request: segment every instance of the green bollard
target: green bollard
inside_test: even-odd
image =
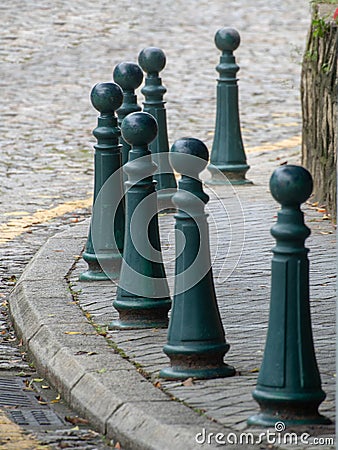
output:
[[[139,55],[138,61],[141,67],[147,75],[145,79],[145,84],[141,91],[145,98],[143,110],[154,116],[158,124],[158,134],[154,141],[150,144],[153,160],[157,164],[158,169],[153,178],[157,181],[156,189],[158,193],[158,201],[160,209],[172,208],[172,195],[176,192],[177,184],[172,168],[169,161],[169,149],[165,103],[163,97],[167,90],[163,85],[159,73],[165,67],[166,59],[164,52],[160,49],[155,47],[149,47],[142,50]]]
[[[121,87],[123,94],[123,102],[121,106],[117,111],[119,127],[121,126],[123,119],[129,114],[133,112],[137,112],[141,110],[141,108],[137,103],[137,97],[135,94],[135,89],[141,85],[143,78],[143,73],[140,67],[136,64],[132,62],[122,62],[115,67],[113,73],[113,80]],[[123,138],[123,136],[120,136],[120,142],[122,146],[122,165],[128,162],[128,154],[131,147]]]
[[[304,223],[303,213],[300,208],[301,203],[305,202],[311,194],[313,185],[310,173],[301,166],[285,165],[276,169],[270,180],[270,188],[272,195],[282,206],[278,213],[277,223],[271,228],[271,233],[276,240],[276,245],[273,249],[270,314],[268,331],[263,360],[253,397],[260,404],[261,412],[247,419],[249,425],[271,426],[280,421],[287,425],[329,424],[330,420],[319,414],[318,407],[326,396],[321,387],[321,381],[314,350],[311,323],[309,297],[309,271],[308,250],[304,245],[305,240],[310,234],[310,230]]]
[[[128,176],[128,180],[125,184],[126,188],[126,219],[124,251],[116,298],[112,305],[119,311],[119,320],[114,321],[109,325],[110,329],[122,328],[126,329],[141,328],[166,327],[168,323],[168,312],[171,306],[171,302],[162,257],[159,234],[157,210],[157,196],[152,176],[157,166],[152,160],[151,153],[147,145],[155,138],[157,131],[157,122],[150,114],[142,112],[136,112],[127,116],[122,123],[121,128],[124,138],[132,147],[129,153],[129,160],[125,167],[125,171]]]
[[[170,359],[171,367],[161,370],[160,376],[167,379],[185,379],[189,377],[203,379],[233,376],[236,370],[223,362],[223,357],[230,347],[226,342],[216,298],[211,265],[207,216],[204,210],[209,198],[203,190],[199,174],[207,166],[208,156],[208,150],[202,142],[193,138],[183,138],[175,142],[171,150],[171,162],[175,170],[182,174],[178,190],[172,199],[178,210],[175,216],[176,222],[175,231],[176,241],[175,291],[168,332],[167,343],[163,349]]]
[[[246,184],[252,184],[252,182],[246,179],[245,175],[250,166],[247,163],[242,138],[240,124],[238,98],[238,88],[236,75],[240,67],[236,63],[233,51],[237,49],[240,43],[240,35],[235,29],[226,27],[217,31],[215,38],[215,43],[218,49],[222,51],[222,55],[216,69],[219,73],[217,88],[217,99],[215,132],[208,170],[211,172],[212,178],[206,182],[209,184],[220,185],[230,183],[235,185]]]
[[[120,106],[122,102],[122,92],[119,86],[113,83],[99,83],[91,90],[91,100],[93,105],[100,113],[98,120],[98,126],[94,129],[93,133],[97,140],[95,147],[94,178],[94,192],[92,218],[85,250],[82,256],[88,265],[88,270],[80,275],[80,281],[100,281],[118,277],[123,248],[124,230],[124,216],[123,189],[121,176],[114,176],[114,188],[111,192],[107,189],[100,191],[116,171],[120,175],[121,159],[120,146],[118,142],[120,134],[120,130],[117,125],[117,119],[115,112]]]

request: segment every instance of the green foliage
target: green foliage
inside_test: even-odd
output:
[[[323,38],[328,31],[329,29],[329,25],[325,20],[324,18],[320,18],[317,16],[316,15],[312,21],[313,31],[313,35],[314,37]]]
[[[322,72],[325,73],[325,74],[330,72],[331,71],[331,67],[330,67],[329,63],[324,63],[321,68]]]
[[[309,2],[313,5],[320,4],[336,4],[337,2],[337,0],[313,0]]]
[[[305,54],[305,57],[306,61],[310,61],[315,62],[318,60],[318,52],[317,50],[313,51],[308,50]]]
[[[313,37],[316,38],[316,42],[314,43],[314,47],[315,47],[312,51],[308,50],[305,54],[305,60],[309,62],[314,62],[318,61],[318,40],[323,39],[330,29],[330,23],[327,19],[330,17],[319,17],[317,12],[312,20],[312,29]],[[321,0],[314,0],[310,3],[314,4],[325,3],[337,3],[337,0],[332,1],[330,0],[323,1]],[[323,73],[327,73],[330,69],[326,63],[324,63],[321,69],[322,69]]]

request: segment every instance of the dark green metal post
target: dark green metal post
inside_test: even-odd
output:
[[[141,67],[146,73],[145,84],[141,91],[145,98],[143,110],[154,116],[158,124],[158,134],[154,141],[150,144],[153,160],[157,164],[158,168],[153,178],[157,181],[156,189],[158,193],[158,202],[160,208],[172,207],[171,199],[176,190],[177,186],[176,180],[168,158],[169,150],[167,124],[164,96],[166,89],[163,85],[159,73],[165,67],[166,59],[164,52],[160,49],[155,47],[150,47],[142,50],[139,55],[138,60]]]
[[[300,166],[287,165],[276,168],[270,180],[270,189],[273,196],[281,205],[277,222],[271,229],[271,233],[277,241],[273,251],[270,314],[268,332],[263,360],[256,388],[253,392],[253,397],[259,404],[261,409],[260,413],[249,418],[247,423],[269,427],[279,421],[283,421],[287,425],[328,424],[329,420],[318,413],[318,407],[326,396],[321,387],[321,381],[314,350],[311,323],[309,299],[309,271],[308,250],[304,245],[305,240],[310,234],[310,230],[305,224],[300,205],[308,199],[312,191],[312,177],[307,170]]]
[[[88,265],[88,270],[80,275],[80,281],[100,281],[117,277],[123,249],[124,229],[124,213],[122,180],[120,175],[121,159],[120,146],[118,142],[120,134],[115,113],[122,103],[122,92],[119,86],[113,83],[99,83],[92,88],[91,95],[92,106],[100,112],[98,120],[98,126],[94,129],[93,133],[97,140],[95,147],[94,176],[94,192],[92,218],[85,250],[82,256]],[[101,190],[115,172],[113,191],[104,189],[100,195]]]
[[[136,64],[132,62],[122,62],[115,67],[113,73],[113,79],[121,88],[123,92],[123,101],[121,106],[117,111],[119,127],[121,126],[123,119],[129,114],[133,112],[137,112],[141,110],[141,108],[137,103],[137,97],[135,94],[135,90],[141,85],[143,78],[143,73],[141,68]],[[122,146],[122,166],[128,161],[128,154],[131,147],[123,138],[123,136],[120,136],[120,142]]]
[[[238,98],[238,88],[236,75],[240,67],[236,63],[233,51],[237,49],[240,43],[240,37],[237,31],[232,28],[225,27],[217,31],[215,38],[215,43],[218,49],[222,51],[222,55],[216,69],[219,73],[217,88],[216,121],[214,138],[208,170],[211,172],[212,178],[206,183],[218,185],[230,183],[233,184],[246,184],[251,182],[246,179],[245,175],[249,168],[246,159],[242,138],[240,124]]]
[[[142,112],[136,112],[127,116],[122,123],[121,128],[124,138],[132,147],[129,153],[129,161],[125,166],[125,171],[128,176],[128,180],[125,184],[126,188],[126,222],[124,251],[116,300],[112,303],[119,313],[119,320],[112,322],[109,328],[137,328],[166,327],[168,323],[168,314],[171,304],[166,276],[162,260],[158,223],[157,208],[157,196],[152,176],[156,169],[156,165],[152,160],[151,153],[147,145],[155,138],[157,131],[157,122],[150,114]]]
[[[204,209],[209,197],[203,190],[199,174],[207,165],[208,157],[208,150],[202,142],[193,138],[185,138],[176,141],[171,150],[171,163],[176,171],[182,173],[182,177],[179,183],[179,188],[173,199],[178,211],[175,216],[176,222],[175,232],[176,236],[175,292],[168,333],[168,340],[163,349],[170,359],[171,367],[161,370],[160,376],[168,379],[205,378],[227,377],[235,374],[235,369],[223,362],[223,358],[230,346],[226,343],[216,298],[210,256],[208,223]]]

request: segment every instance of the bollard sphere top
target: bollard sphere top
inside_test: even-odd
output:
[[[166,61],[166,57],[164,53],[160,48],[154,47],[149,47],[142,50],[138,56],[138,60],[139,64],[143,70],[147,73],[151,73],[153,72],[157,73],[161,71],[165,67]]]
[[[130,62],[122,62],[114,68],[113,75],[114,81],[124,90],[134,90],[139,87],[142,82],[143,78],[143,73],[140,67],[136,63]]]
[[[175,141],[171,148],[170,157],[170,161],[173,168],[179,173],[190,176],[195,177],[206,168],[209,157],[209,153],[205,144],[201,141],[195,138],[182,138]]]
[[[239,47],[240,43],[240,36],[237,30],[233,28],[228,27],[224,27],[216,32],[215,37],[215,43],[217,48],[222,51],[229,51],[231,52],[235,50]]]
[[[276,201],[285,206],[295,206],[305,202],[311,195],[313,187],[312,177],[309,171],[300,166],[292,165],[284,165],[277,168],[273,173],[270,179],[270,190],[272,195]]]
[[[121,131],[124,139],[130,144],[136,146],[141,146],[146,145],[152,142],[155,138],[157,134],[158,129],[156,120],[151,114],[144,112],[134,112],[125,117],[121,125]]]
[[[94,86],[91,92],[91,100],[93,107],[97,110],[102,113],[112,113],[118,109],[121,105],[123,100],[123,94],[121,88],[117,84],[108,82],[106,83],[99,83]]]

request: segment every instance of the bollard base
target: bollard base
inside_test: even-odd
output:
[[[212,178],[205,181],[206,186],[207,185],[212,185],[217,186],[217,185],[221,186],[226,185],[245,185],[250,184],[248,185],[253,185],[253,182],[249,180],[245,179],[230,179],[228,178],[227,180],[223,179],[218,179]],[[228,174],[224,174],[227,176],[228,176]]]
[[[264,389],[255,389],[253,392],[253,398],[260,404],[260,412],[250,417],[247,421],[248,425],[255,425],[268,427],[273,426],[278,422],[282,422],[289,426],[317,424],[327,425],[331,424],[331,420],[319,413],[318,410],[320,404],[325,398],[325,394],[320,388],[310,390],[303,392],[275,392],[270,388],[266,390]]]
[[[164,346],[163,350],[170,358],[171,367],[160,370],[160,377],[167,379],[185,379],[190,378],[203,379],[220,378],[233,376],[237,373],[234,367],[223,362],[224,354],[229,350],[229,345],[225,343],[221,343],[211,346],[206,344],[202,352],[201,349],[203,344],[196,347],[191,346],[190,349],[184,349],[169,345]]]
[[[145,320],[136,321],[128,320],[125,321],[117,319],[109,323],[108,328],[110,330],[131,330],[136,329],[167,328],[168,326],[168,320],[157,321]]]
[[[188,378],[201,379],[206,379],[223,378],[227,377],[234,376],[236,372],[235,368],[226,364],[220,366],[215,368],[207,368],[193,369],[195,368],[188,369],[171,367],[167,368],[161,370],[159,376],[162,378],[170,380],[184,380]]]
[[[246,164],[241,164],[237,165],[235,164],[223,165],[209,164],[207,168],[211,174],[211,179],[206,180],[204,184],[215,185],[225,185],[229,184],[234,185],[243,185],[247,184],[251,185],[254,183],[251,181],[246,179],[245,176],[250,167]]]
[[[95,271],[89,270],[87,271],[82,273],[79,277],[79,281],[106,281],[119,278],[118,277],[118,273],[107,273],[101,270],[102,271]]]
[[[312,416],[298,417],[296,415],[298,411],[294,411],[295,417],[285,416],[277,411],[276,410],[275,414],[271,413],[272,414],[264,413],[259,413],[248,418],[247,423],[249,425],[259,426],[264,427],[274,427],[278,422],[282,422],[286,427],[308,425],[329,425],[333,422],[328,418],[318,413]]]
[[[101,255],[97,256],[89,253],[84,252],[82,256],[88,265],[88,270],[80,274],[79,281],[100,281],[115,280],[119,277],[121,265],[122,258],[120,253],[116,254],[108,255]]]
[[[119,319],[112,321],[108,326],[109,330],[120,329],[137,329],[160,328],[167,328],[169,320],[168,317],[168,312],[171,306],[171,302],[170,298],[161,299],[143,298],[137,298],[135,299],[131,298],[127,300],[114,300],[113,305],[119,312]]]

